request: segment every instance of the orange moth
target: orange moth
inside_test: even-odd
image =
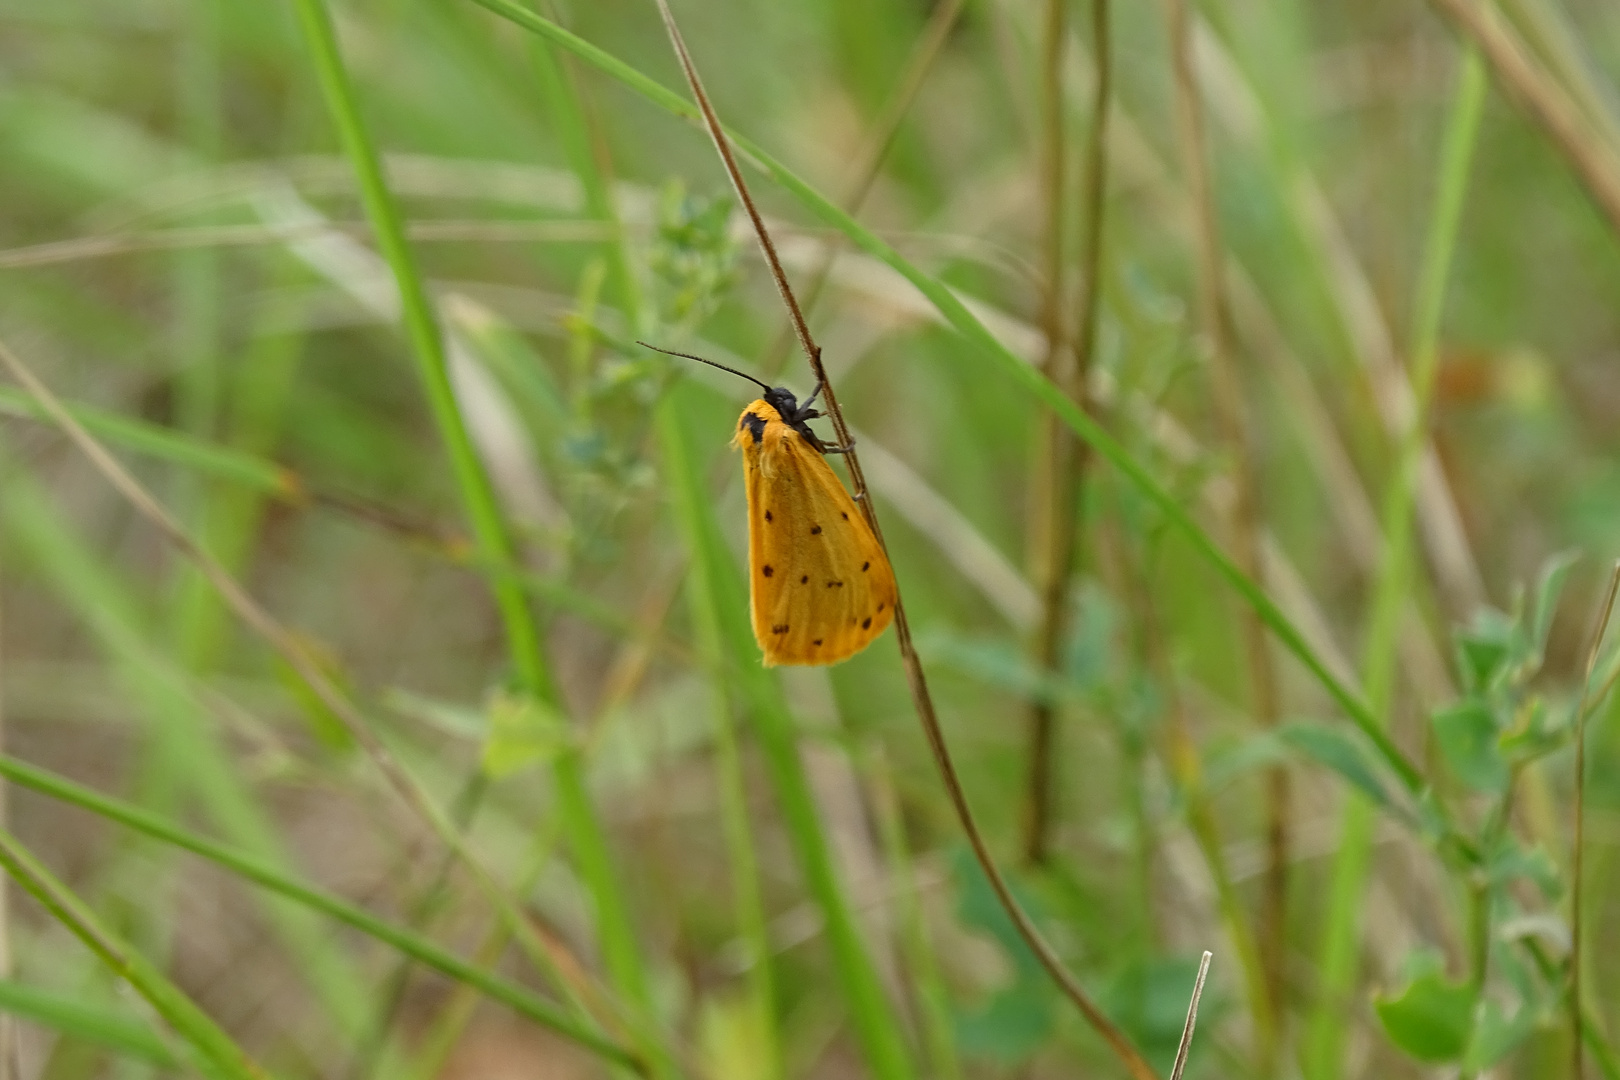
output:
[[[801,406],[787,388],[772,387],[737,370],[685,353],[668,353],[717,367],[759,384],[766,392],[740,415],[732,444],[742,450],[749,519],[749,577],[753,631],[767,665],[829,665],[849,658],[869,645],[892,621],[897,591],[890,563],[863,515],[823,455],[848,452],[849,447],[828,446],[807,423],[823,414],[811,406],[821,390],[820,383]]]

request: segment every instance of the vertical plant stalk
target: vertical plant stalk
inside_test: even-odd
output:
[[[1364,693],[1372,717],[1386,731],[1393,702],[1401,623],[1408,605],[1413,558],[1412,539],[1415,498],[1426,441],[1438,359],[1438,337],[1451,265],[1487,83],[1478,55],[1470,49],[1461,56],[1455,92],[1439,155],[1435,204],[1424,246],[1415,301],[1409,364],[1413,406],[1397,450],[1397,460],[1381,506],[1383,550],[1375,583],[1363,660]],[[1359,930],[1365,880],[1370,862],[1374,809],[1353,794],[1347,802],[1325,920],[1319,993],[1308,1022],[1303,1053],[1304,1073],[1311,1080],[1328,1080],[1341,1074],[1344,1039],[1344,1005],[1354,981],[1359,953]]]
[[[1182,1034],[1169,1080],[1181,1080],[1186,1066],[1195,1029],[1198,1009],[1212,957],[1212,953],[1207,950],[1203,953],[1191,996]]]
[[[1584,859],[1586,724],[1593,676],[1620,588],[1620,560],[1613,567],[1600,618],[1592,639],[1585,668],[1581,694],[1576,714],[1571,892],[1569,1013],[1572,1033],[1572,1077],[1576,1080],[1584,1079],[1583,1031],[1581,978],[1582,906]]]
[[[909,629],[903,602],[897,593],[894,624],[908,683],[927,740],[965,834],[1001,905],[1038,961],[1126,1066],[1134,1080],[1157,1080],[1151,1067],[1125,1034],[1107,1017],[1068,970],[1012,894],[975,821],[947,747]],[[840,445],[851,446],[850,434],[815,343],[758,210],[755,205],[666,0],[657,0],[664,24],[709,133],[734,188],[749,217],[775,283],[792,320],[799,342],[822,390],[823,400]],[[851,475],[857,501],[881,546],[887,547],[854,449],[843,455]]]
[[[481,557],[495,565],[513,565],[516,555],[494,489],[473,445],[451,384],[443,336],[404,230],[402,217],[384,178],[381,161],[365,125],[324,0],[296,0],[298,16],[328,108],[360,186],[362,200],[380,251],[394,274],[406,330],[436,425],[447,449]],[[649,1004],[646,976],[622,890],[618,886],[606,838],[586,789],[583,758],[572,746],[558,754],[553,766],[559,806],[574,857],[591,896],[601,949],[612,983],[631,1007],[645,1011]],[[489,583],[505,628],[514,675],[521,690],[562,713],[563,704],[548,667],[540,629],[520,584],[508,575],[493,575]]]
[[[218,1024],[147,960],[104,927],[93,911],[8,831],[0,829],[0,866],[62,925],[94,952],[110,969],[130,984],[174,1030],[198,1057],[211,1064],[210,1074],[230,1080],[265,1080],[266,1075]]]
[[[1047,345],[1040,364],[1041,372],[1055,383],[1067,349],[1064,242],[1066,237],[1066,130],[1062,72],[1067,29],[1067,0],[1046,0],[1042,51],[1040,176],[1044,200],[1043,291],[1038,319]],[[1036,435],[1029,502],[1030,567],[1042,600],[1041,617],[1031,644],[1034,662],[1042,672],[1053,668],[1063,629],[1063,608],[1067,595],[1067,567],[1060,573],[1055,568],[1057,539],[1054,534],[1060,510],[1062,467],[1067,431],[1051,412],[1042,410]],[[1055,705],[1045,693],[1036,693],[1028,704],[1027,768],[1022,848],[1025,861],[1037,865],[1046,862],[1053,799],[1052,784]]]
[[[1056,669],[1066,629],[1073,545],[1063,539],[1073,533],[1075,437],[1052,412],[1042,410],[1034,447],[1029,505],[1030,569],[1041,599],[1041,614],[1031,646],[1033,664],[1043,673]],[[1067,35],[1067,0],[1047,0],[1044,19],[1040,97],[1043,109],[1040,172],[1044,200],[1043,289],[1039,319],[1047,347],[1039,365],[1043,375],[1057,385],[1065,385],[1064,370],[1070,358],[1065,253],[1067,234],[1067,129],[1063,73]],[[1056,704],[1048,693],[1036,693],[1028,704],[1027,768],[1022,845],[1025,862],[1042,865],[1048,857],[1054,810],[1054,789]],[[1099,70],[1098,87],[1106,85]],[[1094,0],[1095,11],[1104,0]]]
[[[1234,496],[1230,523],[1232,551],[1240,569],[1264,589],[1264,569],[1261,554],[1261,508],[1251,426],[1234,348],[1223,252],[1194,56],[1188,0],[1169,0],[1170,42],[1181,153],[1197,231],[1199,321],[1208,355],[1215,408],[1222,436],[1234,459],[1232,474]],[[1270,1077],[1277,1068],[1282,1036],[1279,1005],[1284,996],[1287,918],[1287,893],[1290,859],[1288,772],[1278,763],[1265,772],[1266,859],[1257,935],[1264,972],[1264,1008],[1257,1011],[1256,1049],[1258,1074]],[[1239,615],[1254,719],[1263,730],[1274,727],[1278,718],[1278,693],[1274,663],[1264,627],[1254,609],[1246,607]]]

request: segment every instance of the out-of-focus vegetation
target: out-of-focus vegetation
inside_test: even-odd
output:
[[[809,390],[809,374],[707,136],[669,108],[687,93],[652,1],[6,2],[0,21],[0,525],[0,680],[8,806],[0,859],[14,880],[0,938],[0,1070],[19,1077],[403,1077],[970,1078],[1126,1075],[1025,949],[970,855],[915,717],[892,634],[836,669],[763,670],[747,627],[741,467],[725,446],[749,385],[633,346],[642,337]],[[1620,151],[1620,8],[1575,0],[1498,0],[1471,7],[1526,63],[1471,52],[1447,2],[1111,4],[1110,122],[1096,159],[1097,0],[689,0],[675,9],[723,119],[778,163],[744,162],[851,420],[944,727],[971,801],[1020,898],[1079,978],[1163,1076],[1170,1069],[1200,951],[1216,953],[1187,1077],[1573,1076],[1570,994],[1576,715],[1587,705],[1582,981],[1587,1075],[1620,1076],[1620,779],[1607,647],[1581,693],[1620,526],[1620,224],[1601,209]],[[1069,453],[1031,371],[1061,374],[1078,346],[1103,451]],[[1052,715],[1050,820],[1032,827],[1031,716]],[[84,449],[100,444],[196,545],[175,542]],[[1531,106],[1528,88],[1565,102],[1574,135]],[[1073,564],[1050,540],[1074,497]],[[1079,315],[1095,281],[1095,340]]]

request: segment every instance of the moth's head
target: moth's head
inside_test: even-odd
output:
[[[780,417],[785,421],[791,424],[799,419],[799,406],[795,395],[784,387],[776,387],[767,390],[762,399],[777,411]]]

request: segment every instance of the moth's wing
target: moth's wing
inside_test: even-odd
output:
[[[767,665],[815,665],[836,663],[864,649],[892,621],[896,590],[891,567],[861,513],[823,456],[793,430],[778,421],[756,449],[757,460],[748,472],[752,622]]]

